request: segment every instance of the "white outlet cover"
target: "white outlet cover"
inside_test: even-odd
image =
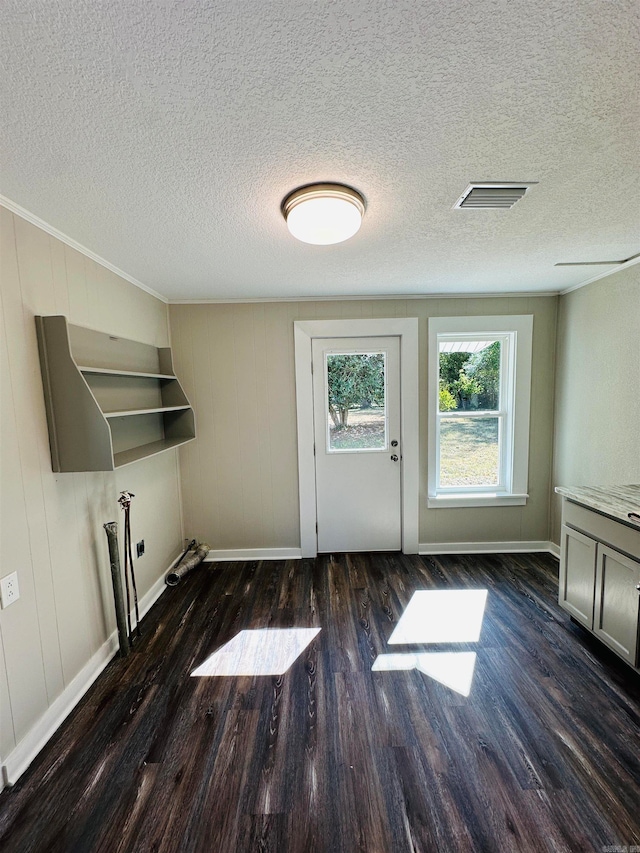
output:
[[[1,605],[3,609],[18,600],[20,596],[19,594],[18,577],[17,572],[14,572],[0,579],[0,593]]]

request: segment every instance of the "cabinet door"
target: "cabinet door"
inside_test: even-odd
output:
[[[563,524],[562,531],[560,568],[559,604],[578,621],[591,630],[593,625],[596,563],[596,541]]]
[[[639,605],[640,595],[637,586],[640,581],[640,564],[617,551],[598,543],[597,556],[594,631],[601,640],[632,665],[636,666],[638,654]]]

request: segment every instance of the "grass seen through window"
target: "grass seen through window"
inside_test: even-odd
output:
[[[499,464],[498,419],[493,418],[472,418],[442,419],[440,426],[440,485],[447,487],[498,485]]]

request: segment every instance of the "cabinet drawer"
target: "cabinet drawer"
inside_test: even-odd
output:
[[[563,508],[563,524],[584,532],[589,536],[602,542],[622,552],[635,559],[640,561],[640,530],[628,526],[575,503],[565,498]]]

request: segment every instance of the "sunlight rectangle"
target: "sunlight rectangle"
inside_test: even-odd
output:
[[[487,589],[466,590],[423,590],[415,592],[389,640],[390,644],[477,642],[480,636],[487,596]]]
[[[321,630],[320,628],[291,628],[287,629],[269,628],[267,629],[243,630],[215,652],[203,663],[192,672],[190,676],[252,676],[281,675],[285,673]]]
[[[472,652],[439,652],[429,653],[412,653],[383,654],[378,656],[372,667],[372,671],[403,671],[416,669],[465,697],[470,693],[476,661],[476,654]]]

